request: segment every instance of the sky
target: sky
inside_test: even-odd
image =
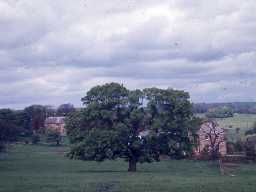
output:
[[[86,95],[86,91],[94,86],[110,82],[118,82],[130,89],[151,87],[170,88],[189,91],[192,102],[217,102],[256,101],[256,0],[197,0],[193,1],[185,0],[85,0],[0,0],[0,108],[21,108],[33,104],[38,104],[58,106],[63,103],[72,103],[76,106],[81,106],[81,98]]]

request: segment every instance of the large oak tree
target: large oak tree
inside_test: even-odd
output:
[[[189,123],[192,118],[191,105],[188,99],[189,95],[182,91],[177,91],[170,89],[165,90],[155,88],[142,90],[134,90],[132,91],[117,83],[110,83],[100,86],[93,87],[82,100],[85,108],[69,116],[66,122],[66,127],[68,130],[68,135],[72,144],[71,150],[69,154],[71,158],[75,158],[83,160],[103,161],[107,159],[112,159],[123,158],[129,162],[129,171],[136,171],[136,165],[138,162],[142,163],[147,162],[158,161],[160,154],[166,154],[174,157],[183,156],[191,149],[191,143],[188,136],[189,128]]]

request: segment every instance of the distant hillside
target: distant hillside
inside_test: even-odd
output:
[[[256,114],[256,102],[231,102],[229,103],[197,103],[193,104],[193,107],[194,113],[206,113],[209,109],[213,108],[226,106],[232,108],[234,112],[234,113],[249,114]]]

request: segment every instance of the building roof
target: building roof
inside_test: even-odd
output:
[[[64,124],[65,122],[65,117],[61,117],[63,116],[59,117],[50,117],[46,118],[45,123],[48,124]]]

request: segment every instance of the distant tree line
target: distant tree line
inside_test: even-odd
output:
[[[62,104],[56,109],[50,106],[36,105],[32,105],[27,107],[22,110],[0,109],[0,151],[4,150],[5,143],[16,141],[20,139],[25,138],[25,140],[31,140],[32,143],[37,143],[39,140],[39,134],[45,133],[44,125],[46,117],[55,116],[66,116],[72,113],[77,109],[71,104]],[[52,139],[55,134],[51,134]]]
[[[8,109],[3,109],[1,110],[0,111],[0,152],[4,150],[5,143],[11,142],[16,140],[18,133],[18,123],[14,112]]]
[[[230,103],[194,103],[193,105],[193,109],[194,113],[207,113],[210,109],[217,108],[227,107],[231,109],[234,113],[247,114],[256,114],[256,102],[234,102]]]
[[[206,117],[211,118],[226,118],[233,117],[234,114],[232,108],[224,106],[222,107],[210,108],[206,113]]]

